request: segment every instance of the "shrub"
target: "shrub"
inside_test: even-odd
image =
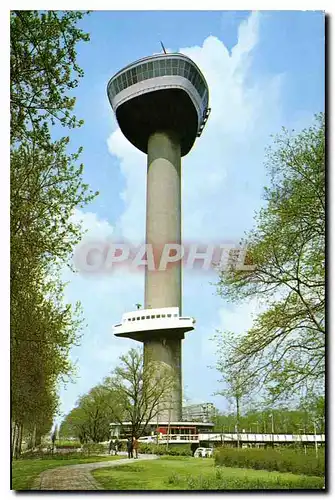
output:
[[[325,461],[324,450],[319,450],[319,455],[317,458],[311,450],[306,454],[301,450],[287,449],[283,448],[279,449],[265,449],[249,448],[243,449],[221,447],[214,452],[215,465],[231,467],[250,468],[260,470],[264,470],[284,472],[291,472],[297,474],[312,476],[323,476],[325,472]]]
[[[104,444],[98,443],[85,443],[82,447],[83,453],[86,455],[98,454],[102,454],[106,452],[106,447]]]
[[[18,458],[21,459],[30,459],[53,460],[61,460],[78,459],[83,458],[83,453],[81,452],[70,452],[65,454],[63,453],[59,453],[55,452],[53,453],[49,452],[35,451],[37,452],[30,451],[20,456],[22,457]]]
[[[57,449],[76,449],[81,448],[81,443],[78,441],[56,441],[55,445]]]
[[[140,443],[139,449],[139,453],[148,454],[154,454],[162,456],[162,455],[173,456],[192,456],[191,448],[190,445],[185,444],[177,445],[173,444],[168,446],[167,448],[165,444],[158,445],[154,444]]]
[[[174,472],[169,476],[167,481],[169,485],[170,484],[177,485],[181,482],[181,479],[179,475]]]

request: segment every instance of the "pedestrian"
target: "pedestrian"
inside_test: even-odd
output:
[[[135,436],[133,439],[133,448],[135,451],[135,459],[138,459],[138,451],[139,445],[138,441]]]
[[[118,453],[120,444],[118,439],[116,437],[115,444],[115,455],[119,454]]]
[[[109,454],[113,455],[113,453],[112,453],[115,449],[115,444],[113,439],[111,439],[109,445]]]
[[[127,441],[127,446],[128,458],[133,458],[133,441],[131,437],[129,437]]]

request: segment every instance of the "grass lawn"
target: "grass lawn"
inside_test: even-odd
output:
[[[93,476],[105,490],[211,490],[272,489],[322,489],[324,482],[323,478],[311,476],[302,476],[286,473],[263,471],[250,469],[215,467],[213,459],[205,459],[189,457],[163,457],[157,460],[126,465],[121,465],[116,468],[105,468],[93,471]]]
[[[28,490],[32,488],[34,481],[40,473],[48,469],[52,469],[61,466],[65,466],[86,463],[90,463],[125,458],[124,456],[111,456],[94,456],[79,458],[45,459],[41,458],[37,459],[20,459],[12,461],[12,483],[11,490]]]

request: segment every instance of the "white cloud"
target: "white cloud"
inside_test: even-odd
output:
[[[144,240],[145,222],[145,195],[146,189],[145,185],[146,175],[146,155],[135,148],[123,135],[119,128],[111,134],[107,141],[108,148],[111,153],[118,157],[121,171],[125,178],[126,183],[125,190],[120,194],[121,198],[125,203],[127,208],[121,217],[119,224],[124,237],[136,244],[136,242],[140,243]]]
[[[83,230],[84,234],[82,241],[89,239],[99,238],[104,239],[109,237],[114,233],[114,229],[107,220],[102,220],[98,217],[96,213],[88,212],[83,212],[79,209],[75,209],[71,218],[72,223],[80,223]]]
[[[251,300],[253,301],[229,308],[221,308],[219,312],[220,321],[219,330],[223,330],[232,331],[238,334],[246,333],[245,332],[252,327],[253,320],[258,314],[264,310],[264,307],[260,306],[259,302],[255,300]]]

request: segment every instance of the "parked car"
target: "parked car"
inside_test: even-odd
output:
[[[213,456],[213,450],[212,448],[208,448],[200,447],[195,450],[194,455],[195,458],[203,457],[204,458],[209,458]]]
[[[155,444],[157,441],[157,437],[153,436],[144,436],[139,438],[138,441],[144,443],[151,443]]]

